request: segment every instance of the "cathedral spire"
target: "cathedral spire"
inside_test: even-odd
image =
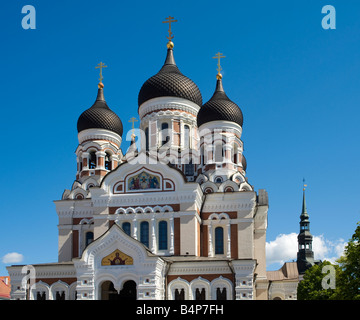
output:
[[[298,237],[298,247],[297,260],[298,270],[301,275],[309,268],[314,264],[314,254],[312,250],[312,243],[313,237],[310,231],[310,225],[309,216],[307,212],[305,194],[305,188],[307,185],[303,184],[303,192],[302,209],[300,217],[300,231]]]
[[[303,190],[303,194],[302,209],[301,213],[300,218],[302,222],[308,222],[309,224],[309,216],[307,212],[306,204],[305,193],[305,187],[308,186],[304,184]]]

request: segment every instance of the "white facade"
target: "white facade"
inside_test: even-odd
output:
[[[182,97],[162,96],[145,101],[139,108],[141,149],[137,151],[134,144],[124,155],[121,149],[122,137],[118,133],[102,128],[90,128],[80,131],[78,136],[79,144],[76,150],[77,164],[76,179],[70,190],[65,190],[61,200],[55,201],[58,218],[58,262],[44,265],[33,265],[30,286],[23,281],[22,265],[8,267],[12,285],[12,299],[77,299],[82,300],[123,299],[127,296],[138,299],[241,300],[268,299],[265,251],[268,204],[267,193],[264,189],[256,193],[245,177],[245,169],[243,155],[242,128],[238,123],[224,120],[208,122],[197,128],[197,116],[200,106]],[[99,86],[98,100],[103,98],[103,85]]]

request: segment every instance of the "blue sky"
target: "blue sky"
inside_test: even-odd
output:
[[[360,218],[359,193],[359,163],[360,47],[360,1],[341,0],[288,2],[284,1],[130,1],[74,1],[16,0],[2,4],[0,12],[1,51],[1,127],[3,150],[1,158],[0,215],[2,228],[0,234],[0,259],[13,252],[22,254],[21,264],[57,262],[57,217],[53,200],[59,200],[64,189],[71,187],[76,174],[77,119],[84,110],[90,107],[96,98],[98,78],[97,64],[102,61],[109,67],[104,70],[105,97],[109,105],[122,119],[125,133],[130,129],[129,119],[137,115],[137,96],[143,82],[159,70],[165,60],[167,27],[162,22],[169,14],[179,21],[173,25],[175,60],[181,71],[199,86],[205,103],[211,96],[215,87],[216,61],[212,57],[219,51],[227,57],[222,60],[224,90],[241,108],[244,114],[243,139],[248,164],[247,177],[256,190],[264,188],[269,192],[268,239],[269,249],[286,247],[298,232],[302,197],[302,178],[306,178],[308,211],[311,218],[311,231],[326,248],[323,255],[334,255],[334,248],[350,238]],[[36,8],[36,30],[25,30],[21,27],[22,7],[29,4]],[[323,5],[332,4],[336,10],[336,30],[324,30],[321,25]],[[0,275],[6,275],[6,259],[0,261]],[[123,151],[127,149],[130,142],[123,140]],[[269,269],[280,267],[269,263]]]

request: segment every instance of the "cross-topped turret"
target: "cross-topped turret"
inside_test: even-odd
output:
[[[218,65],[217,72],[218,70],[217,78],[219,81],[222,77],[221,72],[222,69],[220,64],[220,60],[221,58],[225,58],[222,53],[219,52],[212,58],[217,59],[218,59],[218,62],[217,67]]]
[[[99,65],[94,68],[98,69],[99,67],[100,71],[100,75],[99,80],[101,84],[102,82],[103,77],[102,74],[102,69],[108,67],[103,63],[101,62],[98,64]]]
[[[133,117],[127,122],[131,122],[132,124],[132,135],[134,135],[135,134],[134,125],[135,122],[137,122],[139,121],[135,118]]]
[[[169,28],[168,30],[169,36],[167,36],[167,38],[170,42],[174,37],[174,36],[171,30],[171,24],[172,22],[176,22],[178,21],[173,19],[175,18],[170,16],[166,18],[165,19],[167,20],[162,22],[165,23],[169,23]]]

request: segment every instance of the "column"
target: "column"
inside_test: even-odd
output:
[[[173,255],[174,255],[174,219],[172,216],[170,219],[170,254]]]
[[[83,164],[83,170],[88,170],[88,161],[89,153],[87,152],[83,152],[81,158],[82,156]]]
[[[231,256],[231,229],[230,225],[231,227],[230,221],[228,221],[227,226],[227,257],[230,258]]]
[[[137,234],[137,227],[138,223],[136,218],[135,218],[131,221],[133,221],[133,232],[132,237],[137,240],[138,239]]]
[[[118,165],[119,158],[118,155],[113,154],[113,155],[110,156],[111,163],[111,167],[113,171]]]
[[[105,161],[105,157],[106,153],[102,151],[98,151],[96,152],[97,160],[97,169],[105,169],[105,165],[104,167]]]
[[[212,226],[210,223],[208,226],[208,236],[209,244],[208,255],[209,257],[213,257],[214,255],[213,245],[212,236]]]
[[[156,230],[155,228],[156,224],[155,217],[154,215],[151,219],[150,227],[151,231],[150,248],[151,252],[154,253],[156,252]]]

